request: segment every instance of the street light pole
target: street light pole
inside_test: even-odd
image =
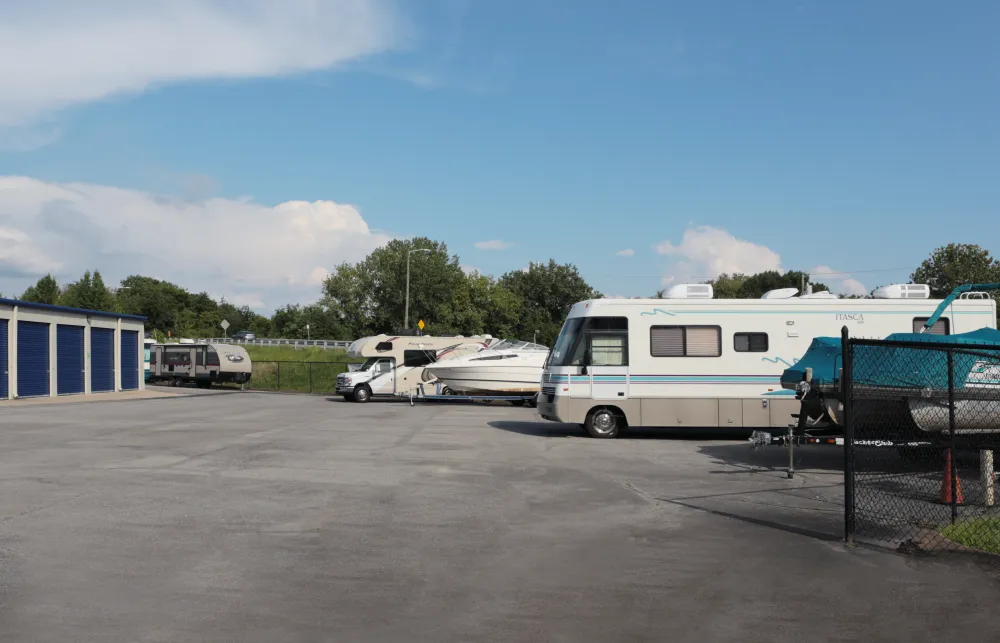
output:
[[[409,329],[408,318],[409,296],[410,272],[410,256],[415,252],[430,252],[430,249],[414,249],[408,251],[407,257],[406,282],[405,308],[404,317],[404,329]]]

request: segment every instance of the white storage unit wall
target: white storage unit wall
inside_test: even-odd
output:
[[[116,391],[145,387],[143,379],[134,376],[143,366],[144,318],[140,317],[5,299],[0,300],[0,399],[96,393],[101,390]],[[109,382],[93,388],[92,335],[101,335],[103,342],[113,354],[100,357],[97,362],[111,366],[112,373],[102,372],[98,374]],[[59,366],[74,371],[59,375]],[[83,355],[82,365],[79,358],[81,335]],[[126,374],[123,387],[122,370]]]

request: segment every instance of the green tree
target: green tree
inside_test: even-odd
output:
[[[439,335],[463,332],[466,322],[465,311],[456,299],[467,279],[459,264],[457,256],[449,255],[445,244],[425,238],[394,240],[375,250],[357,265],[342,264],[323,282],[324,306],[346,320],[353,335],[357,337],[396,330],[404,326],[407,256],[410,256],[409,320],[411,327],[421,318],[428,326],[428,332]],[[421,250],[410,255],[409,250]]]
[[[978,245],[950,243],[934,250],[911,275],[911,282],[926,284],[930,287],[932,298],[943,298],[959,285],[967,284],[1000,282],[1000,263],[986,250]]]
[[[536,330],[538,342],[551,346],[554,341],[572,305],[580,301],[603,297],[587,283],[573,264],[559,264],[550,259],[548,263],[531,263],[526,271],[518,270],[507,273],[500,278],[499,285],[508,290],[520,300],[522,309],[516,329],[516,336],[521,339],[531,341]]]
[[[789,271],[782,273],[773,270],[749,275],[739,273],[729,274],[723,273],[715,279],[704,282],[713,285],[713,298],[724,299],[734,298],[743,299],[758,299],[771,290],[793,287],[801,291],[803,280],[807,283],[812,283],[813,291],[817,292],[830,290],[825,284],[816,282],[809,282],[808,274],[800,271]]]
[[[350,331],[344,321],[336,312],[320,304],[313,304],[304,306],[290,304],[275,311],[271,320],[275,336],[290,339],[347,340],[352,339]]]
[[[21,295],[20,299],[25,301],[48,304],[55,304],[59,303],[60,289],[58,284],[51,274],[48,274],[38,280],[35,285],[30,287]]]
[[[114,312],[117,308],[115,299],[104,283],[99,271],[93,273],[86,271],[79,281],[68,284],[60,297],[60,303],[69,306],[92,310]]]

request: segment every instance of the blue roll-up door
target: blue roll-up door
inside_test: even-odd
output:
[[[19,321],[17,332],[17,397],[29,397],[48,396],[50,392],[49,365],[50,356],[49,323]]]
[[[115,383],[114,366],[114,329],[91,328],[91,392],[98,392],[113,391]]]
[[[7,399],[9,395],[8,374],[8,334],[9,320],[5,319],[0,319],[0,399]]]
[[[84,393],[84,326],[57,325],[57,344],[56,348],[57,370],[57,395]]]
[[[124,390],[134,390],[139,388],[139,351],[138,346],[139,340],[138,331],[131,331],[121,330],[120,364],[121,380],[121,388]]]

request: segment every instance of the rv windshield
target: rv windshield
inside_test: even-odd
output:
[[[366,371],[373,367],[376,362],[379,361],[379,357],[372,357],[367,359],[364,363],[359,366],[357,370],[362,371]]]
[[[563,366],[570,365],[572,360],[571,352],[576,344],[582,327],[586,318],[579,317],[567,319],[558,336],[552,350],[548,360],[548,366]]]

